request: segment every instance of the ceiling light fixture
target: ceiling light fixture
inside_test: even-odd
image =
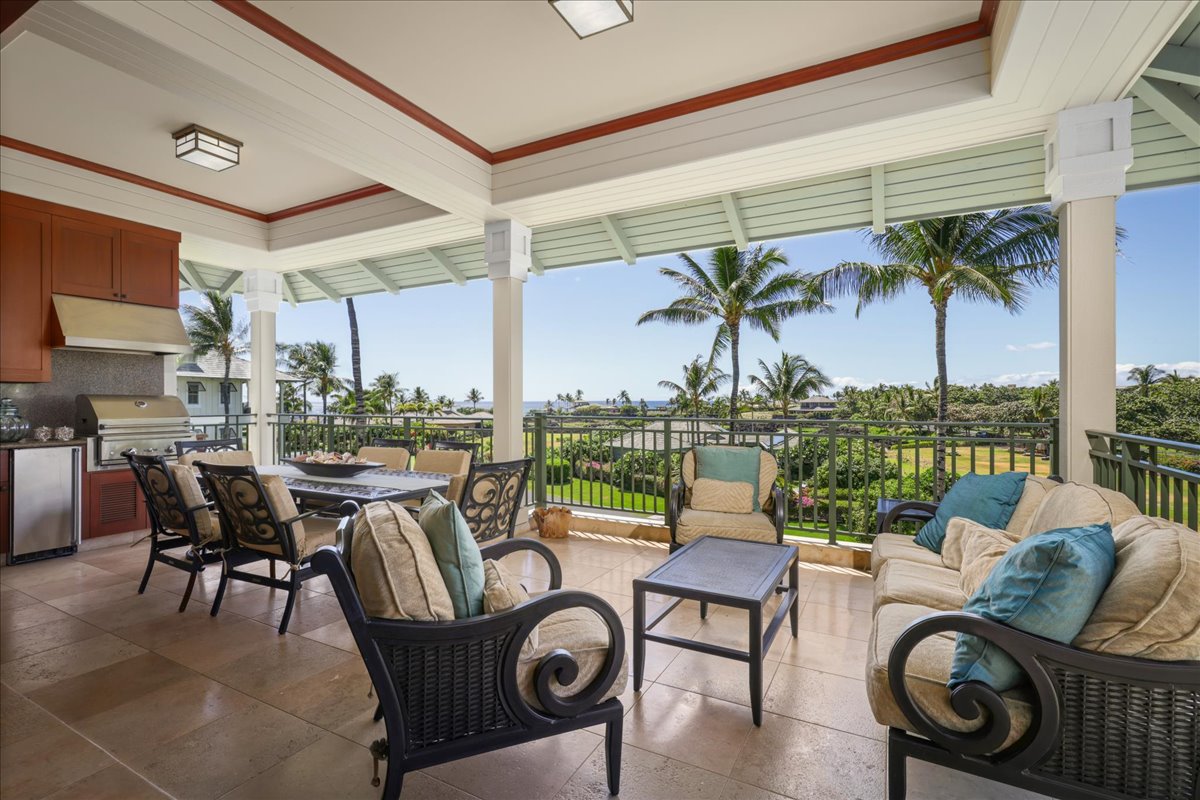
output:
[[[633,0],[548,0],[550,4],[579,37],[583,39],[633,21]]]
[[[176,157],[194,164],[219,172],[239,165],[241,142],[197,125],[192,124],[172,134],[175,144]]]

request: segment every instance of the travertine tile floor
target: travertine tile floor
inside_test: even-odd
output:
[[[185,613],[176,610],[187,576],[158,564],[146,595],[135,594],[146,555],[145,544],[86,552],[74,557],[0,569],[0,795],[9,800],[28,798],[238,798],[375,798],[367,744],[384,733],[373,721],[368,679],[327,581],[308,582],[285,637],[275,632],[284,595],[261,587],[233,583],[217,619],[208,614],[219,573],[208,570]],[[622,790],[624,800],[687,798],[738,800],[884,798],[884,730],[872,718],[862,683],[872,600],[868,576],[835,568],[802,564],[800,636],[791,640],[783,631],[767,657],[764,725],[752,726],[744,665],[650,644],[644,690],[626,690]],[[508,800],[605,798],[602,738],[596,731],[580,731],[408,775],[404,798]],[[562,561],[565,585],[596,592],[631,623],[631,579],[665,559],[665,546],[575,533],[565,541],[547,541]],[[910,766],[910,798],[1008,798],[1028,795],[927,765]],[[677,634],[746,647],[741,615],[717,608],[702,622],[694,605],[683,605],[662,624]],[[506,561],[532,591],[546,588],[547,571],[535,556],[512,556]]]

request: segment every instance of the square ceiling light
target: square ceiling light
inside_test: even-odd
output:
[[[223,171],[239,164],[241,142],[197,125],[192,124],[172,134],[175,141],[176,157],[197,165],[216,171]]]
[[[633,21],[633,0],[548,0],[565,21],[581,39],[594,35]]]

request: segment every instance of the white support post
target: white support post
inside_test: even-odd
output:
[[[251,374],[249,388],[249,398],[254,424],[250,439],[250,446],[258,464],[272,463],[273,437],[269,416],[276,411],[276,317],[283,293],[283,277],[278,273],[265,270],[251,270],[244,273],[244,298],[250,315],[251,353]]]
[[[524,458],[523,415],[523,289],[531,264],[531,230],[512,220],[489,222],[485,227],[484,257],[493,289],[493,461],[506,461]]]
[[[1093,476],[1086,430],[1115,431],[1116,421],[1115,255],[1116,251],[1115,200],[1125,189],[1125,172],[1132,163],[1131,134],[1132,101],[1126,100],[1064,110],[1058,114],[1046,138],[1046,190],[1059,217],[1060,255],[1060,349],[1059,470],[1066,479],[1089,483]]]

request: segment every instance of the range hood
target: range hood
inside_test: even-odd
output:
[[[191,353],[191,346],[178,311],[165,308],[71,296],[54,294],[53,302],[58,324],[58,336],[53,345],[57,348],[100,350],[167,355]]]

